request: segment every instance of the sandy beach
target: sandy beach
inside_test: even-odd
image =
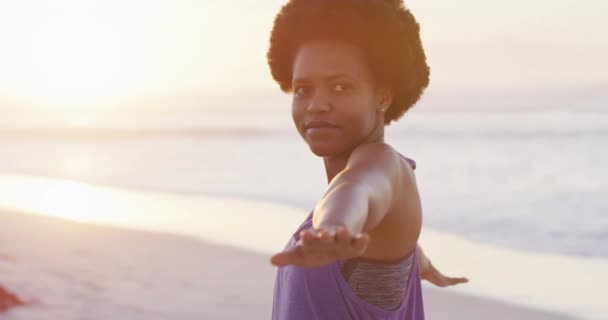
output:
[[[243,319],[269,319],[271,310],[274,269],[269,263],[266,255],[183,236],[82,223],[55,218],[8,211],[0,211],[0,285],[14,293],[27,304],[11,309],[0,317],[7,320],[67,319]],[[575,319],[570,317],[512,305],[492,300],[425,286],[424,294],[427,319]]]

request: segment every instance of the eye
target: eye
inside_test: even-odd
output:
[[[294,94],[297,96],[304,96],[308,94],[309,92],[309,88],[305,86],[301,86],[299,87],[295,87],[294,90]]]
[[[334,91],[338,92],[342,92],[346,91],[349,87],[347,84],[343,83],[338,83],[334,85]]]

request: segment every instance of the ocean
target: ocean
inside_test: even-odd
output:
[[[519,250],[589,257],[608,257],[608,112],[600,110],[473,110],[463,111],[443,110],[419,111],[414,108],[402,120],[387,127],[386,141],[401,153],[417,162],[416,174],[424,212],[424,226],[475,241]],[[226,109],[182,108],[73,117],[68,123],[45,119],[33,126],[31,121],[4,116],[0,123],[0,172],[68,179],[95,184],[147,190],[261,200],[293,206],[310,212],[327,185],[322,160],[313,156],[293,128],[288,107],[282,108],[230,108]]]

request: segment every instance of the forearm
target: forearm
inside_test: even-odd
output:
[[[417,245],[418,255],[418,262],[421,275],[422,274],[423,274],[428,270],[430,269],[431,263],[429,259],[424,252],[420,246],[421,245]]]
[[[362,232],[368,217],[370,202],[369,192],[363,185],[349,182],[343,182],[337,181],[337,183],[330,185],[326,193],[316,206],[313,222],[313,227],[317,230],[335,230],[336,227],[343,226],[352,234],[356,234]]]

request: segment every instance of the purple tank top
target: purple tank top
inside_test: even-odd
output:
[[[373,305],[358,297],[352,290],[343,277],[338,261],[321,267],[313,268],[305,268],[294,266],[279,267],[276,274],[272,315],[273,320],[323,320],[327,319],[336,320],[346,319],[361,320],[373,320],[378,319],[393,320],[424,320],[424,315],[420,274],[417,261],[418,257],[417,247],[414,251],[414,262],[411,268],[407,287],[401,306],[394,310],[386,310]],[[293,247],[299,239],[299,232],[312,226],[312,211],[303,223],[294,233],[286,245],[285,249]],[[404,157],[414,169],[415,169],[415,161]]]

